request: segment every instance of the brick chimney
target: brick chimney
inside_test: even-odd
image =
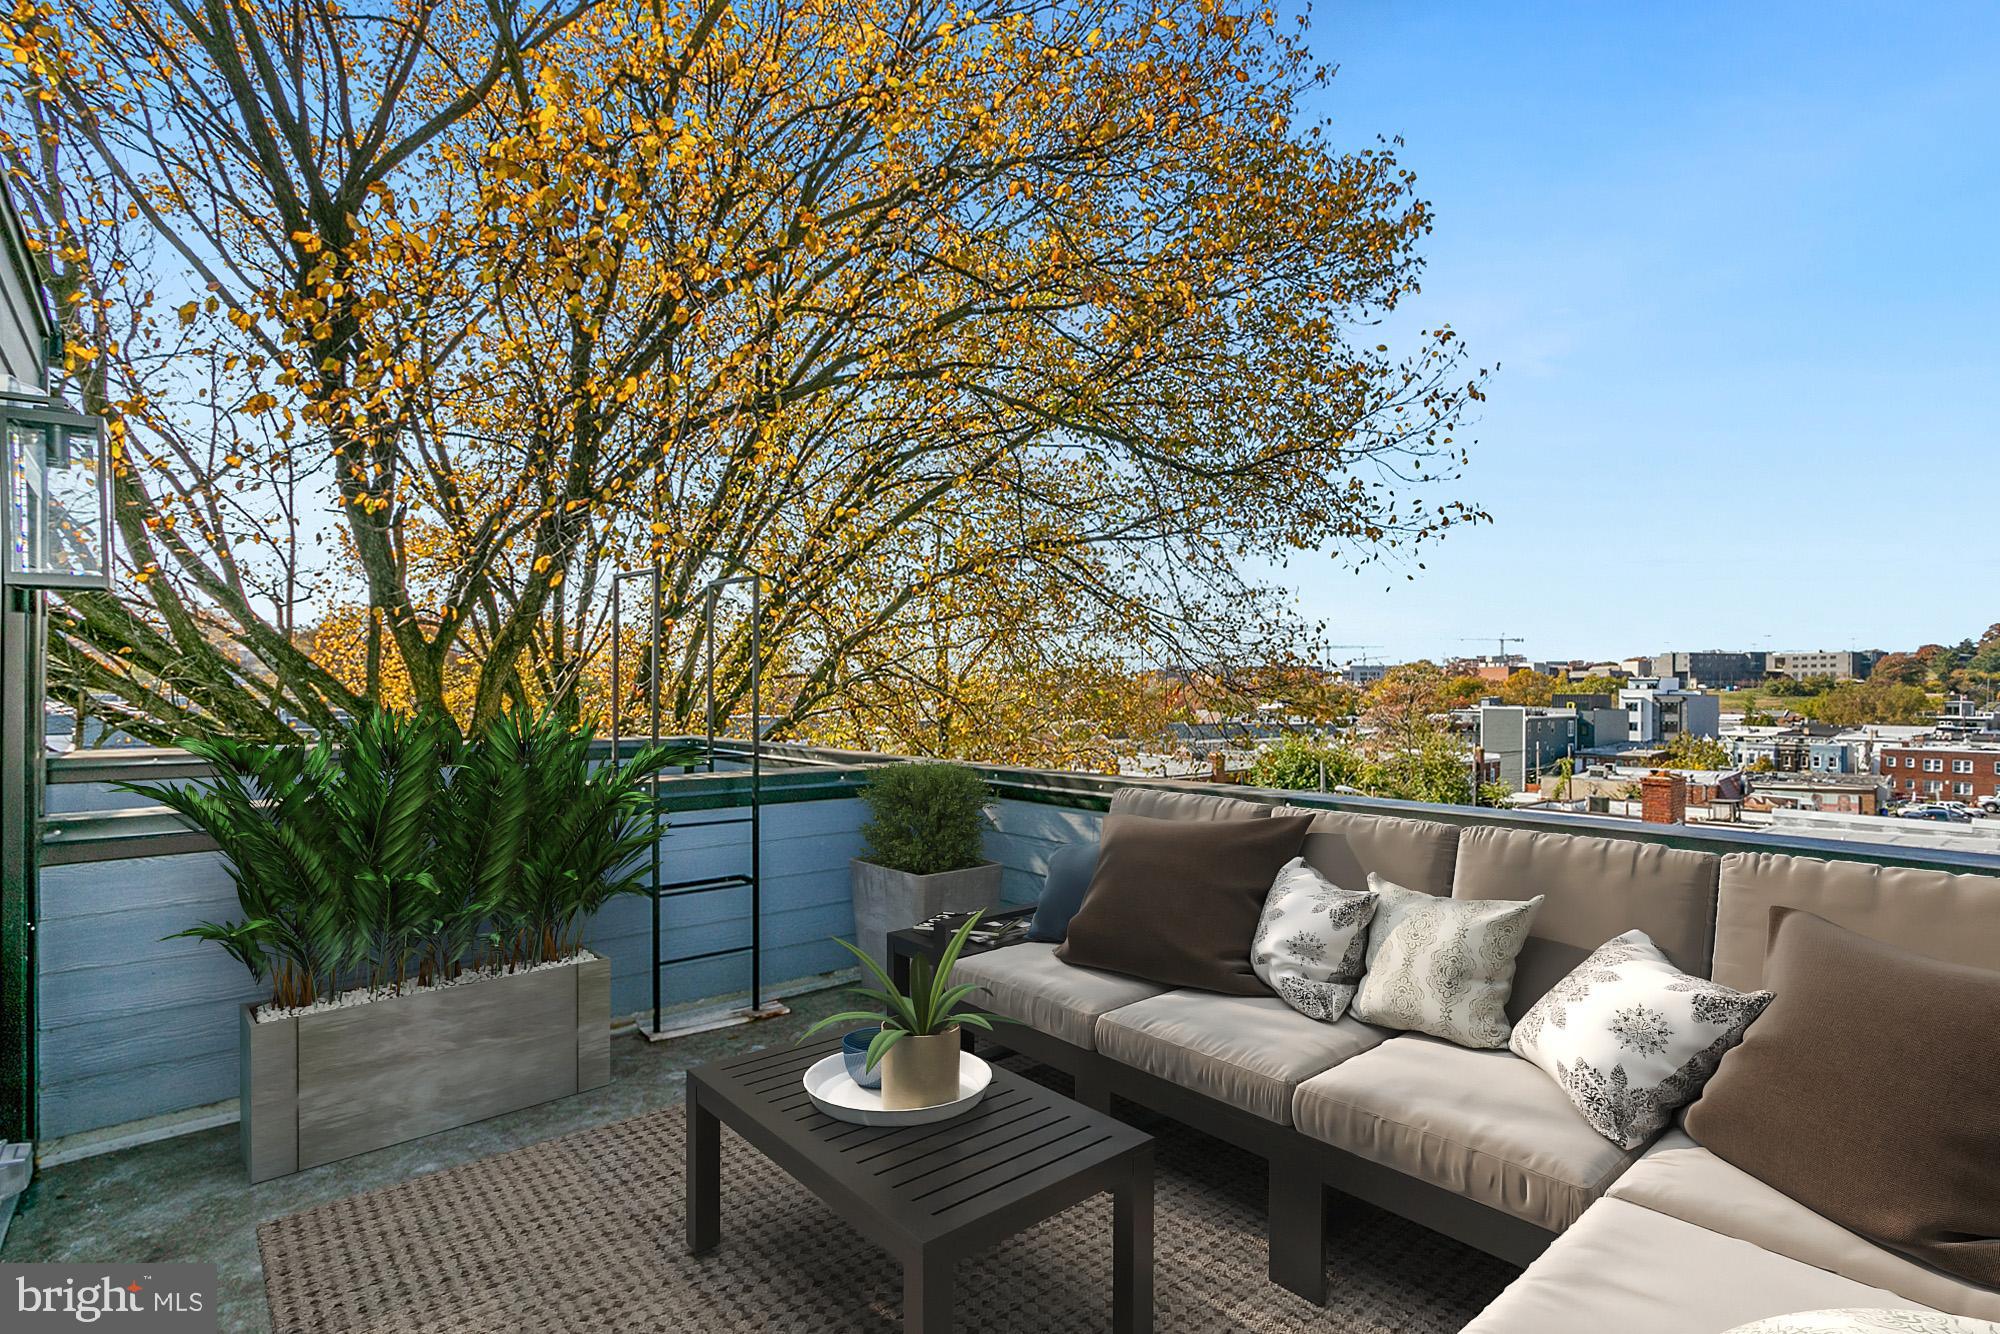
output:
[[[1649,823],[1676,824],[1685,823],[1688,795],[1687,780],[1683,775],[1665,771],[1653,771],[1641,779],[1642,819]]]

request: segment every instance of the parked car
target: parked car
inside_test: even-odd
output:
[[[1954,823],[1972,823],[1973,817],[1970,813],[1941,804],[1908,805],[1893,813],[1899,818]]]

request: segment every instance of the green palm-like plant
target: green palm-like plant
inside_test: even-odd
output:
[[[209,786],[124,785],[172,809],[214,839],[226,859],[243,916],[229,923],[204,922],[176,935],[215,941],[271,987],[274,1004],[294,1008],[337,993],[344,984],[402,988],[414,962],[417,984],[449,980],[490,944],[495,962],[535,964],[575,953],[584,921],[613,896],[644,889],[638,859],[658,830],[646,784],[659,769],[688,758],[683,750],[655,746],[618,765],[592,764],[590,731],[552,712],[530,719],[510,715],[467,743],[446,717],[407,717],[382,709],[359,719],[337,739],[310,746],[250,744],[230,738],[195,738],[183,743],[214,771]]]
[[[179,935],[216,941],[247,966],[255,979],[272,978],[274,1003],[304,1005],[335,983],[349,949],[343,935],[342,857],[331,795],[338,774],[329,746],[277,747],[248,744],[231,738],[188,740],[186,749],[210,763],[214,776],[210,789],[131,783],[128,789],[160,802],[209,835],[223,852],[245,916],[230,924],[205,922]]]
[[[614,896],[645,891],[640,858],[658,832],[647,784],[657,770],[692,758],[684,747],[649,747],[615,765],[593,765],[589,759],[590,731],[569,726],[558,715],[536,717],[503,716],[477,742],[453,781],[454,803],[467,813],[445,835],[443,859],[446,879],[469,888],[490,915],[502,948],[512,961],[534,963],[574,953],[582,925]]]
[[[854,955],[877,986],[849,988],[850,993],[876,1001],[878,1009],[844,1011],[819,1020],[801,1035],[800,1042],[836,1023],[877,1022],[882,1029],[871,1041],[866,1054],[866,1069],[873,1069],[885,1053],[905,1037],[935,1035],[958,1023],[990,1032],[994,1024],[1016,1022],[1008,1017],[959,1008],[979,988],[978,984],[952,984],[951,978],[964,946],[982,914],[975,910],[951,938],[935,965],[921,957],[913,961],[910,990],[906,996],[866,952],[850,942],[836,938],[835,942]]]
[[[343,738],[339,780],[327,789],[333,811],[332,832],[349,875],[339,910],[344,968],[364,970],[370,986],[402,985],[434,912],[437,887],[432,874],[433,851],[438,825],[448,731],[455,742],[455,730],[444,720],[403,718],[382,710],[360,720]]]

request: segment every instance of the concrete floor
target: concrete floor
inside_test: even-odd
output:
[[[265,1220],[572,1132],[637,1116],[683,1100],[686,1069],[731,1055],[794,1041],[815,1019],[847,1007],[852,999],[835,989],[786,997],[790,1016],[655,1044],[630,1034],[612,1038],[612,1083],[600,1089],[253,1186],[244,1182],[236,1126],[208,1130],[50,1168],[38,1174],[7,1234],[0,1258],[9,1262],[214,1263],[218,1267],[220,1328],[225,1331],[270,1330],[255,1230]]]

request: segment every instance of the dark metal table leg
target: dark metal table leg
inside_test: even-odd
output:
[[[698,1255],[711,1251],[719,1244],[720,1150],[720,1125],[716,1116],[702,1107],[696,1090],[690,1082],[686,1104],[686,1242],[688,1253]]]
[[[1153,1197],[1152,1155],[1149,1148],[1125,1184],[1114,1192],[1114,1225],[1113,1334],[1151,1334],[1153,1327]]]
[[[904,1334],[951,1334],[953,1322],[953,1265],[949,1257],[937,1252],[928,1252],[920,1257],[911,1257],[904,1261]]]

